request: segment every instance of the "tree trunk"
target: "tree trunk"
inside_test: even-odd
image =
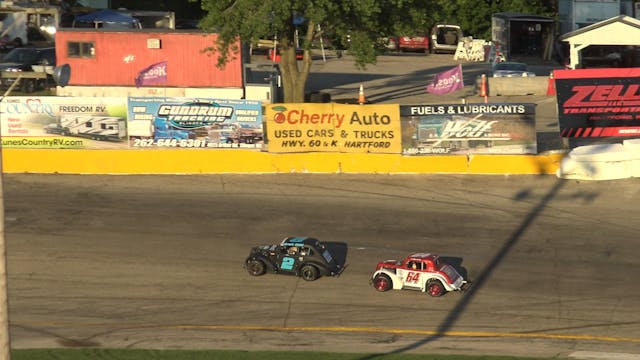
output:
[[[289,39],[282,39],[282,46],[280,52],[281,56],[280,63],[280,67],[283,83],[284,103],[301,103],[305,101],[305,95],[306,85],[312,62],[311,52],[308,46],[304,49],[302,60],[298,60],[296,56],[296,49],[294,43]],[[307,29],[307,33],[305,37],[307,39],[306,44],[310,44],[313,36],[313,30],[314,26],[311,21]]]

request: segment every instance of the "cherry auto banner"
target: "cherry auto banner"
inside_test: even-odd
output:
[[[378,153],[401,153],[401,128],[399,112],[399,106],[395,104],[365,105],[354,105],[330,103],[288,103],[286,104],[270,104],[265,106],[265,118],[268,148],[269,152],[280,153],[323,152]]]
[[[623,138],[640,137],[640,68],[605,68],[597,69],[554,70],[554,75],[557,97],[560,132],[560,136],[568,138],[590,138],[619,137]]]
[[[402,151],[403,155],[456,154],[537,154],[537,144],[535,120],[535,103],[470,103],[464,104],[404,105],[400,105],[400,113],[402,124]]]

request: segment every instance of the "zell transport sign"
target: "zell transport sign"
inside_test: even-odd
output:
[[[640,68],[605,68],[598,69],[554,70],[554,77],[556,86],[560,132],[560,136],[569,138],[640,137]]]

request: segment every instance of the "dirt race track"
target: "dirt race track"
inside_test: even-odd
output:
[[[275,349],[393,353],[413,352],[553,356],[565,357],[576,351],[640,354],[640,297],[637,235],[640,224],[640,192],[637,179],[606,182],[561,181],[552,176],[361,175],[306,175],[97,176],[5,174],[4,178],[11,342],[13,348],[68,347]],[[348,267],[341,277],[307,282],[294,277],[275,275],[250,277],[241,266],[251,246],[277,242],[288,235],[310,235],[342,245]],[[474,284],[466,293],[449,293],[437,299],[412,291],[376,292],[368,282],[378,260],[401,257],[412,251],[437,252],[456,262]]]

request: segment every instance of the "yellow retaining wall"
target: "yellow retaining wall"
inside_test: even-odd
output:
[[[316,153],[274,154],[250,150],[230,149],[207,150],[176,149],[144,151],[128,150],[90,150],[2,149],[3,172],[8,173],[60,173],[83,174],[196,174],[219,173],[423,173],[494,174],[555,174],[565,154],[531,155],[484,155],[458,156],[454,155],[440,156],[405,156],[394,154]]]

